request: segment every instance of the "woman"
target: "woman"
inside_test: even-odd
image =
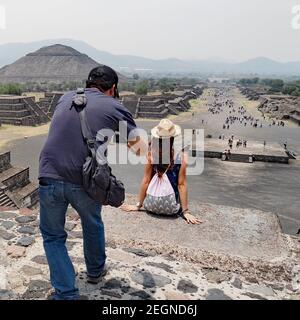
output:
[[[154,209],[150,210],[146,208],[155,208],[155,203],[151,207],[151,201],[161,201],[160,206],[166,198],[158,194],[165,191],[160,191],[159,187],[165,184],[164,190],[168,189],[166,184],[171,184],[177,209],[173,206],[170,212],[166,213],[166,207],[159,206],[163,210],[165,215],[182,215],[188,224],[199,224],[202,222],[189,212],[188,203],[188,195],[186,169],[188,161],[187,156],[183,151],[179,154],[175,156],[174,143],[174,139],[181,134],[181,128],[168,119],[163,119],[151,132],[152,136],[152,140],[150,145],[144,172],[144,176],[140,187],[139,202],[135,205],[123,204],[122,209],[127,212],[138,211],[144,206],[146,210],[155,214],[161,214]],[[173,195],[169,194],[166,196],[169,197],[165,203],[166,206],[170,205],[170,199]],[[155,189],[154,193],[156,197],[150,196],[151,190]]]

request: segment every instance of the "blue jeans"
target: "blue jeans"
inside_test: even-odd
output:
[[[101,205],[89,197],[82,186],[43,177],[40,181],[39,191],[40,197],[40,228],[43,238],[44,247],[50,270],[50,275],[51,283],[55,290],[54,300],[75,300],[79,298],[79,292],[76,286],[75,279],[76,278],[75,271],[66,247],[67,233],[65,229],[66,214],[69,204],[77,211],[81,219],[83,234],[84,255],[88,276],[97,277],[101,274],[104,268],[106,259],[105,248],[105,238],[104,227],[101,215]]]

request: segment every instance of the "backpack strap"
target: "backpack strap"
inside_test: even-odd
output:
[[[170,163],[163,175],[167,173],[171,166],[171,165]]]
[[[77,91],[73,98],[72,102],[71,111],[73,107],[78,112],[80,120],[82,135],[84,140],[88,147],[89,151],[94,159],[96,155],[95,146],[96,139],[93,135],[88,122],[86,110],[87,100],[88,102],[84,89],[77,89]]]

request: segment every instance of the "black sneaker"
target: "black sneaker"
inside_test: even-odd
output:
[[[106,268],[105,268],[98,277],[92,277],[88,275],[87,276],[87,283],[95,285],[99,284],[102,280],[104,276],[105,277],[106,276],[108,272]]]

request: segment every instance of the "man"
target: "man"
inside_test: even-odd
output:
[[[43,237],[45,250],[50,270],[51,283],[55,290],[53,300],[77,300],[80,296],[75,284],[75,272],[66,247],[67,234],[65,230],[65,222],[67,209],[70,204],[77,211],[81,218],[83,233],[84,256],[87,269],[87,282],[97,284],[105,273],[105,263],[106,259],[104,226],[101,217],[101,205],[89,197],[82,186],[82,167],[88,154],[88,150],[82,135],[79,115],[75,108],[71,108],[74,92],[69,92],[62,97],[58,103],[52,121],[48,138],[41,153],[39,174],[40,186],[40,229]],[[86,113],[90,128],[95,137],[100,129],[108,129],[116,132],[119,128],[119,121],[127,122],[127,137],[132,130],[136,129],[136,125],[129,111],[114,98],[118,98],[118,75],[114,70],[106,66],[100,66],[90,72],[85,93],[87,98]],[[145,154],[148,146],[138,138],[134,141],[127,144],[132,149],[138,154]],[[137,149],[138,144],[142,147],[142,151]]]

